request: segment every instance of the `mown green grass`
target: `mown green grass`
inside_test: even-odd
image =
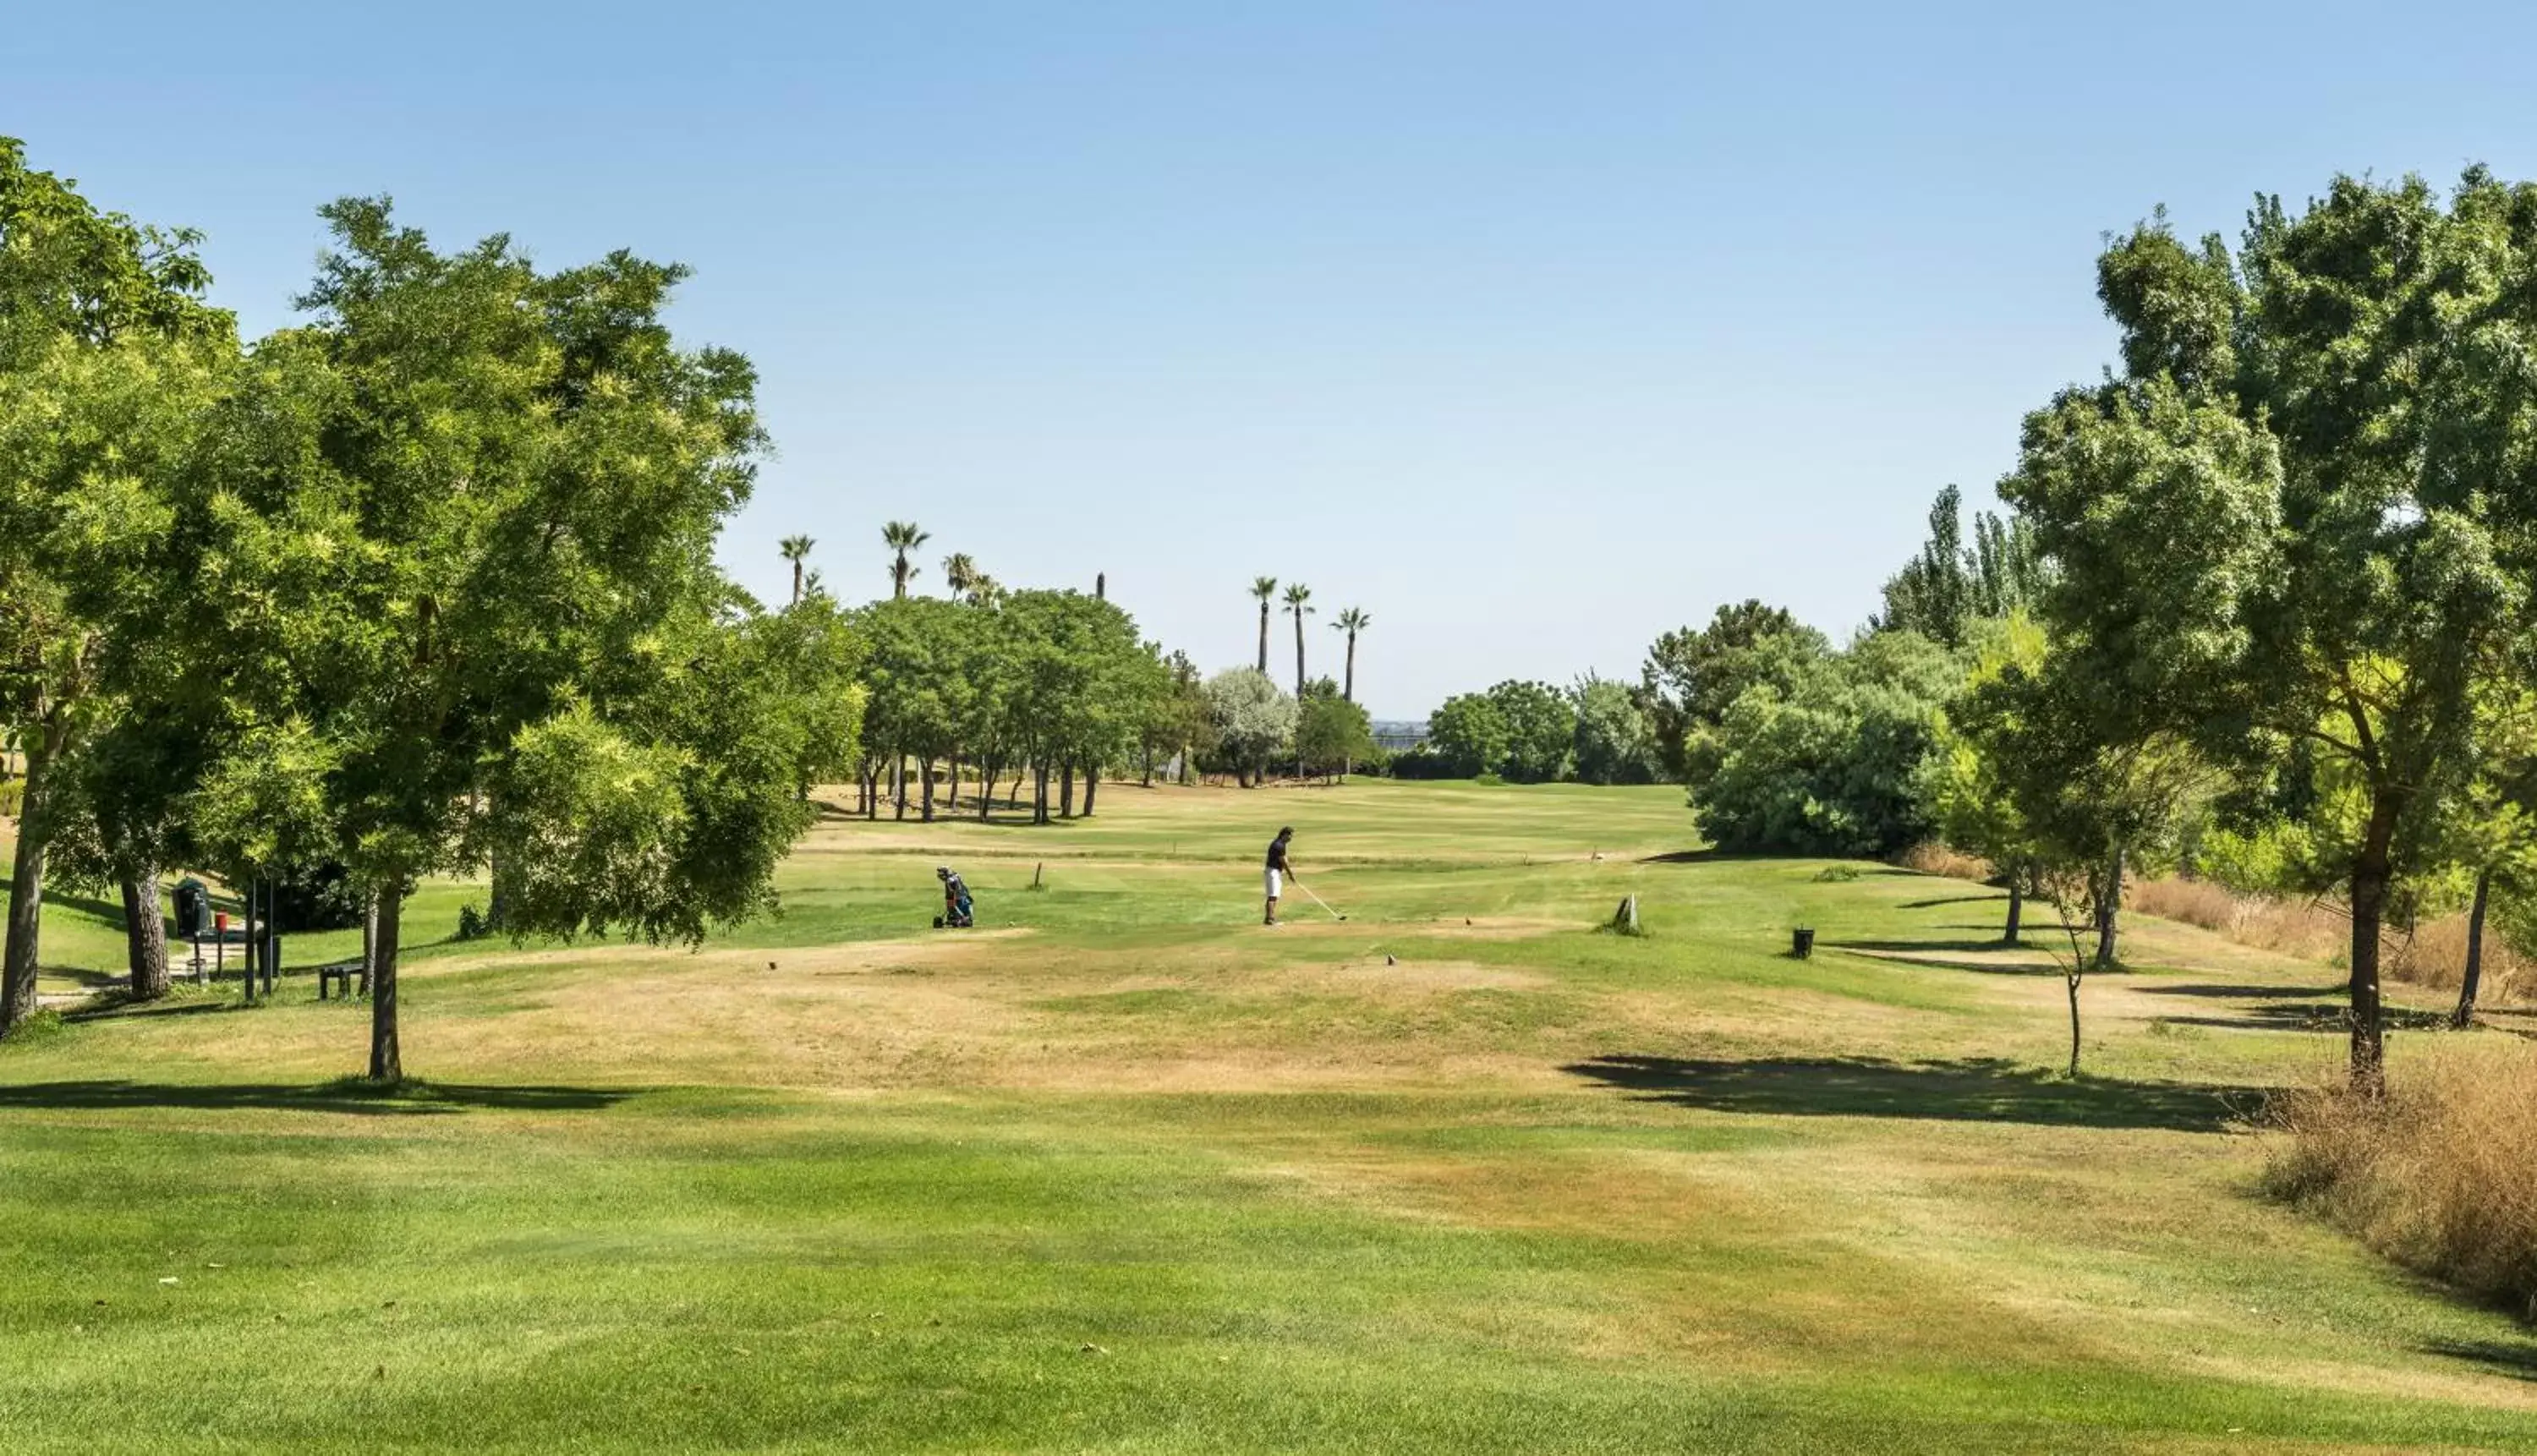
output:
[[[366,1016],[294,981],[255,1011],[217,998],[94,1018],[0,1051],[0,1448],[13,1451],[1322,1450],[1562,1451],[2537,1449],[2537,1347],[2509,1320],[2441,1296],[2254,1191],[2262,1091],[2331,1065],[2333,1039],[2284,1027],[2274,1009],[2331,998],[2331,974],[2154,923],[2135,929],[2136,970],[2089,982],[2088,1077],[2065,1079],[2060,979],[1988,949],[2000,908],[1978,887],[1883,870],[1698,857],[1676,792],[1384,785],[1244,793],[1105,788],[1097,820],[1055,827],[829,821],[784,870],[787,914],[695,953],[440,942],[474,886],[431,886],[415,907],[405,1048],[424,1087],[384,1099],[335,1079],[360,1064]],[[1350,917],[1258,927],[1257,855],[1279,822],[1296,824],[1302,873]],[[56,985],[102,979],[122,945],[103,909],[63,905],[46,921]],[[957,862],[981,894],[979,935],[930,932],[936,860]],[[1647,936],[1593,929],[1634,892]],[[1825,947],[1808,963],[1783,953],[1800,921]]]

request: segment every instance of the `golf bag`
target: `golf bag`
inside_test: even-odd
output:
[[[943,915],[936,918],[935,928],[968,928],[973,926],[974,903],[970,892],[964,882],[954,875],[944,883],[945,910]]]

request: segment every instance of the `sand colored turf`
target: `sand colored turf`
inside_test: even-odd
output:
[[[2001,903],[1983,888],[1889,869],[1700,855],[1677,791],[1364,784],[1330,791],[1103,790],[1098,818],[1055,827],[827,819],[785,869],[786,917],[689,950],[428,942],[411,960],[405,1047],[422,1089],[383,1100],[332,1081],[361,1062],[365,1009],[318,1002],[303,978],[252,1012],[219,994],[85,1020],[0,1049],[0,1451],[678,1450],[2140,1451],[2537,1449],[2537,1339],[2400,1274],[2254,1189],[2263,1093],[2332,1065],[2334,973],[2148,920],[2131,927],[2132,972],[2089,982],[2088,1077],[2066,1080],[2061,980],[2040,957],[1995,948]],[[102,981],[121,946],[107,908],[65,903],[48,918],[48,991]],[[1299,869],[1349,920],[1295,900],[1285,928],[1258,926],[1258,855],[1278,823],[1296,825]],[[978,932],[929,930],[935,861],[957,863],[980,896]],[[437,884],[418,898],[409,933],[430,942],[480,888]],[[1639,895],[1645,938],[1595,933],[1623,894]],[[292,965],[342,954],[348,937],[307,936]],[[1782,954],[1796,923],[1819,931],[1813,961]]]

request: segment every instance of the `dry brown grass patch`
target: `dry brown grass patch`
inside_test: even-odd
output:
[[[1910,848],[1895,858],[1900,866],[1923,873],[1985,883],[1993,876],[1993,868],[1986,859],[1961,853],[1936,842],[1929,842]]]
[[[2482,1296],[2503,1299],[2537,1317],[2537,1047],[2519,1040],[2489,1037],[2445,1039],[2391,1069],[2387,1095],[2373,1101],[2341,1087],[2322,1087],[2277,1099],[2276,1116],[2287,1138],[2267,1169],[2267,1183],[2276,1193],[2317,1209],[2385,1255]]]
[[[2352,928],[2346,911],[2328,902],[2239,895],[2208,881],[2165,879],[2134,882],[2127,891],[2127,906],[2142,913],[2206,928],[2244,944],[2305,959],[2342,964],[2348,956]],[[2388,976],[2425,987],[2446,989],[2458,986],[2466,954],[2467,918],[2461,913],[2422,921],[2408,933],[2399,931],[2385,937],[2382,966]],[[2537,968],[2511,950],[2489,924],[2483,941],[2484,971],[2483,995],[2492,1000],[2514,999],[2537,986]]]

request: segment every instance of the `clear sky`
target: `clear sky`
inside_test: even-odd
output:
[[[811,533],[831,584],[857,597],[884,589],[881,522],[913,518],[934,533],[919,589],[939,590],[941,553],[964,549],[1007,585],[1089,585],[1098,570],[1146,629],[1213,668],[1251,660],[1255,574],[1310,584],[1315,670],[1338,664],[1331,611],[1366,607],[1359,693],[1380,716],[1409,716],[1505,676],[1632,675],[1651,636],[1747,595],[1780,601],[1837,635],[1864,620],[1940,484],[1960,480],[1979,503],[2011,460],[2019,414],[2110,356],[2089,271],[2101,238],[2165,203],[2184,229],[2236,231],[2256,190],[2310,196],[2336,171],[2537,174],[2537,10],[2515,4],[2126,4],[1264,3],[114,5],[0,0],[0,127],[108,207],[206,229],[220,297],[256,332],[284,322],[322,238],[312,208],[339,194],[384,192],[446,246],[504,229],[558,266],[621,245],[694,267],[676,325],[752,355],[780,455],[725,541],[728,566],[763,594],[780,589],[779,536]]]

